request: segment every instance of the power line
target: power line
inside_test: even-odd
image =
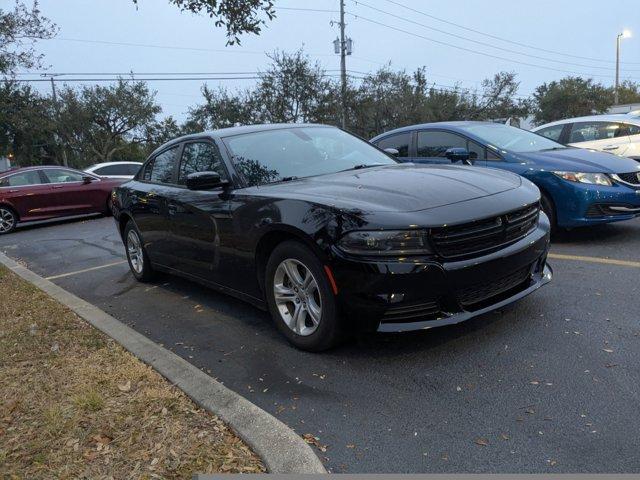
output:
[[[453,33],[427,25],[387,11],[375,7],[359,0],[351,0],[354,4],[363,6],[375,11],[409,23],[453,37],[487,47],[527,57],[550,62],[587,68],[592,68],[604,70],[611,70],[612,67],[596,66],[570,62],[563,60],[558,60],[546,57],[526,53],[511,49],[498,46]],[[626,70],[629,71],[637,72],[640,70]]]
[[[523,43],[515,41],[502,37],[494,35],[461,25],[419,10],[415,9],[393,0],[383,0],[392,4],[443,23],[453,26],[484,36],[508,43],[527,48],[557,55],[586,60],[607,63],[615,63],[614,61],[582,56],[546,49]],[[624,62],[626,63],[636,65],[640,65],[638,62]]]
[[[104,78],[65,78],[58,81],[67,82],[113,82],[121,79],[125,81],[191,81],[214,80],[258,80],[263,77],[257,76],[230,76],[228,77],[155,77],[151,78],[147,77],[143,78],[124,78],[120,77]],[[13,81],[24,83],[49,82],[52,80],[48,78],[39,78],[37,79],[16,79]],[[339,77],[339,74],[325,74],[324,77]]]
[[[594,76],[609,78],[614,78],[610,75],[592,74],[587,74],[580,72],[572,71],[546,66],[535,64],[507,58],[456,45],[428,37],[397,27],[392,26],[351,12],[346,12],[350,15],[357,19],[363,20],[370,23],[419,38],[438,44],[454,48],[460,50],[500,60],[522,65],[553,71],[583,76]]]
[[[125,72],[62,72],[36,71],[34,72],[19,72],[15,75],[37,75],[60,76],[76,75],[83,76],[132,76],[145,75],[168,76],[193,75],[256,75],[262,72],[259,71],[229,72],[135,72],[131,71]],[[326,69],[325,72],[335,72],[340,71],[337,69]]]

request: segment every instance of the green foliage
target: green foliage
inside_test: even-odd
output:
[[[541,124],[567,118],[603,113],[613,104],[613,90],[591,80],[578,77],[567,77],[558,81],[543,84],[536,89],[533,95],[535,104],[534,116],[536,124]]]
[[[14,156],[14,162],[25,166],[35,164],[54,163],[56,155],[56,144],[54,136],[55,126],[53,119],[53,107],[50,99],[40,95],[28,85],[23,85],[11,80],[7,80],[0,84],[0,156],[5,156],[12,152]]]
[[[42,16],[38,8],[38,2],[34,1],[30,9],[23,2],[16,0],[12,10],[5,10],[0,8],[0,74],[11,74],[18,68],[32,68],[41,66],[42,55],[36,54],[34,46],[38,39],[51,39],[57,32],[56,26],[48,19]]]
[[[640,103],[640,84],[636,83],[626,80],[620,85],[619,90],[619,104],[627,104]]]
[[[117,83],[109,86],[87,86],[78,91],[66,86],[59,94],[58,132],[74,155],[73,165],[81,166],[113,160],[115,155],[133,145],[146,142],[146,126],[155,124],[155,116],[162,111],[155,101],[155,94],[150,92],[145,82],[126,81],[120,78]],[[163,131],[161,126],[158,131]]]
[[[263,13],[269,21],[275,17],[274,0],[169,0],[169,2],[177,6],[180,10],[198,14],[202,14],[215,19],[215,27],[225,26],[227,33],[227,45],[240,44],[239,35],[246,33],[250,33],[258,35],[261,31],[261,27],[265,24],[265,20],[260,17]],[[138,0],[132,0],[137,5]]]

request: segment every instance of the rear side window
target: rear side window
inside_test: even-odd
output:
[[[408,157],[411,140],[411,133],[407,132],[394,135],[384,138],[377,142],[377,146],[382,149],[392,148],[397,150],[399,152],[398,157]]]
[[[116,165],[110,165],[102,167],[94,171],[95,174],[100,175],[124,175],[122,176],[131,175],[135,175],[139,169],[139,165],[123,164],[118,164]]]
[[[628,135],[636,135],[640,134],[640,127],[639,125],[629,124],[624,124],[625,132]]]
[[[184,185],[188,176],[193,173],[209,171],[218,173],[222,179],[226,179],[227,175],[222,160],[220,152],[217,146],[209,142],[197,142],[186,144],[183,150],[179,171],[178,184]]]
[[[43,171],[50,183],[62,183],[83,182],[83,176],[81,173],[69,170],[61,169],[47,169]]]
[[[540,130],[536,132],[537,134],[545,137],[557,142],[559,142],[563,130],[565,125],[561,124],[562,125],[557,125],[548,127]]]
[[[26,172],[13,175],[0,179],[0,187],[14,187],[32,185],[37,185],[42,184],[42,181],[38,172],[39,171],[30,171]]]
[[[144,171],[143,180],[158,183],[172,183],[174,169],[177,161],[178,145],[165,151],[149,161],[146,166]]]

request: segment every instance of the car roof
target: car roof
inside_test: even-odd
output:
[[[87,168],[99,168],[104,166],[129,164],[142,165],[142,162],[132,161],[114,161],[110,162],[105,162],[94,164]]]
[[[174,139],[162,145],[152,152],[150,156],[154,155],[158,152],[178,143],[189,140],[201,139],[206,137],[213,138],[225,138],[238,135],[284,129],[311,127],[338,128],[330,125],[303,123],[296,124],[286,123],[275,123],[273,124],[262,124],[250,125],[231,127],[185,135]]]
[[[444,122],[436,122],[417,124],[399,128],[385,132],[371,139],[373,141],[380,139],[389,135],[423,129],[445,128],[453,130],[459,130],[463,127],[472,125],[485,124],[491,124],[502,125],[502,123],[477,121],[448,121]]]
[[[6,171],[0,172],[0,177],[3,177],[14,174],[29,171],[47,169],[61,169],[59,168],[75,171],[83,173],[78,170],[73,168],[57,165],[39,165],[34,166],[14,168]]]
[[[543,128],[569,123],[580,122],[599,121],[632,123],[630,124],[640,125],[640,117],[635,112],[631,114],[627,113],[616,114],[594,115],[570,118],[547,123],[539,126],[532,129],[532,131],[537,131]]]

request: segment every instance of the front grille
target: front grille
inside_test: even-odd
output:
[[[540,208],[537,203],[500,216],[451,227],[435,228],[431,230],[431,237],[437,253],[445,258],[471,257],[497,250],[507,244],[516,242],[534,230],[538,222]]]
[[[469,287],[458,292],[458,301],[465,307],[472,307],[484,301],[492,298],[500,294],[508,291],[524,283],[529,277],[531,270],[531,266],[528,266],[513,273],[496,280],[483,283],[475,286]]]
[[[633,172],[631,173],[622,173],[613,175],[614,178],[618,178],[623,182],[635,186],[640,187],[640,172]]]
[[[409,304],[390,308],[385,312],[382,321],[384,323],[395,323],[407,321],[411,321],[417,318],[435,319],[441,315],[441,307],[439,301],[436,300],[428,302]]]

